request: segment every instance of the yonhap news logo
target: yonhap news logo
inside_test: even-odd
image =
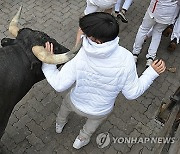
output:
[[[109,145],[110,143],[110,134],[107,132],[103,133],[102,133],[97,136],[96,141],[97,144],[99,148],[103,148]]]
[[[103,133],[101,133],[97,136],[96,141],[97,144],[99,148],[104,148],[108,146],[111,142],[114,144],[118,143],[119,144],[123,144],[123,143],[127,144],[129,143],[133,144],[137,143],[137,144],[139,143],[144,144],[148,142],[153,144],[153,143],[157,144],[164,143],[174,143],[175,141],[175,137],[114,137],[110,137],[110,134],[107,132]]]

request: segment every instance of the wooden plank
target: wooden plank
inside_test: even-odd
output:
[[[174,122],[176,118],[177,113],[178,115],[179,109],[179,105],[176,105],[173,109],[168,120],[165,124],[162,130],[159,134],[158,136],[161,137],[168,137],[170,132],[171,132],[172,127]],[[163,148],[165,144],[166,143],[159,143],[159,144],[157,143],[154,148],[153,153],[154,154],[161,154]]]
[[[169,151],[169,154],[180,154],[180,123],[179,125],[175,135],[175,142],[171,144]]]

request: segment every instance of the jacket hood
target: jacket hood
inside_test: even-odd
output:
[[[119,37],[116,37],[114,40],[106,42],[101,44],[96,44],[98,43],[94,42],[87,37],[88,36],[83,35],[82,37],[83,39],[83,43],[82,47],[83,47],[87,55],[91,57],[98,58],[104,58],[109,57],[115,50],[116,52],[116,48],[118,48],[119,44],[118,45],[119,39]]]

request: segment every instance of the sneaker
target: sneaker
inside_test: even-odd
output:
[[[125,16],[125,12],[124,14],[121,10],[117,16],[117,18],[120,18],[122,22],[127,23],[128,23],[128,21],[126,17]]]
[[[153,62],[153,58],[151,57],[149,57],[146,62],[146,68],[148,68]]]
[[[116,19],[118,17],[116,16],[120,13],[117,11],[113,11],[112,14]]]
[[[78,136],[77,136],[73,144],[73,146],[75,149],[79,149],[84,146],[88,144],[90,142],[90,138],[88,139],[83,138],[85,139],[83,139]]]
[[[56,133],[61,133],[63,129],[67,122],[63,124],[60,124],[56,123]]]
[[[169,49],[167,50],[172,52],[175,51],[175,50],[177,46],[177,38],[176,38],[172,40],[169,45],[167,49]]]
[[[136,64],[138,60],[138,54],[133,54],[133,57]]]

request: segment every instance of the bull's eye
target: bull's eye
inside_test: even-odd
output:
[[[43,40],[46,39],[42,36],[39,37]]]

